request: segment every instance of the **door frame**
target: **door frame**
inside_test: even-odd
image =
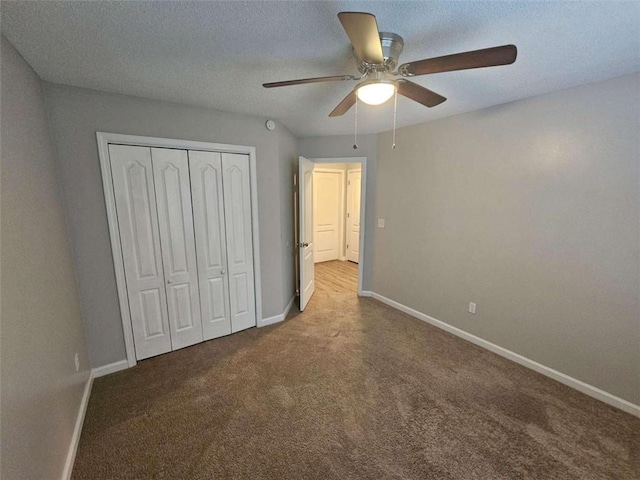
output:
[[[358,296],[364,296],[363,285],[363,277],[365,261],[364,251],[364,247],[366,224],[366,189],[367,167],[367,157],[323,157],[319,158],[307,158],[311,161],[318,165],[329,163],[360,163],[362,172],[361,181],[361,198],[360,221],[361,229],[359,241],[359,246],[358,281],[357,292]]]
[[[168,148],[186,150],[214,151],[215,152],[244,154],[249,155],[252,232],[256,318],[256,326],[260,326],[262,322],[262,293],[261,284],[257,184],[256,151],[255,147],[152,137],[102,132],[96,132],[102,178],[115,274],[128,366],[132,367],[136,365],[135,351],[124,271],[124,266],[121,249],[120,233],[118,227],[108,145],[113,144],[148,147]]]

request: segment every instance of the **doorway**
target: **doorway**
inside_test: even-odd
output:
[[[366,157],[342,158],[323,158],[307,159],[300,156],[299,171],[298,211],[299,215],[298,243],[300,251],[299,260],[300,309],[303,310],[316,289],[325,292],[362,294],[362,275],[364,264],[363,251],[364,237],[365,198]]]

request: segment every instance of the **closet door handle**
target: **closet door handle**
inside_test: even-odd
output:
[[[171,280],[167,280],[167,284],[172,284],[172,281]]]
[[[221,269],[220,274],[223,275],[226,273],[225,269]]]

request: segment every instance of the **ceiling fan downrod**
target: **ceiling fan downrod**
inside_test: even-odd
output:
[[[357,126],[358,106],[358,99],[356,95],[355,106],[355,113],[354,118],[355,116],[354,135],[354,141],[353,148],[355,151],[358,147],[357,142]]]

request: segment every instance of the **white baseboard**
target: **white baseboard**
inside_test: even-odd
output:
[[[640,406],[618,397],[591,385],[502,347],[441,321],[376,293],[363,291],[361,296],[370,296],[394,308],[448,332],[470,342],[555,380],[576,390],[635,416],[640,418]]]
[[[295,294],[290,300],[285,309],[283,313],[271,317],[263,318],[258,326],[258,327],[262,327],[273,324],[278,323],[284,320],[287,316],[293,305],[295,301]]]
[[[286,307],[284,312],[283,313],[283,320],[286,318],[289,313],[295,302],[296,297],[297,296],[293,295]]]
[[[75,426],[68,452],[62,476],[62,480],[69,480],[71,476],[83,425],[91,391],[93,380],[93,372],[90,370],[86,384],[76,420]]]
[[[126,359],[112,363],[99,367],[92,369],[93,378],[97,378],[129,368],[128,361]]]
[[[364,290],[363,290],[359,292],[359,296],[364,297],[373,297],[373,295],[374,295],[372,291]]]

